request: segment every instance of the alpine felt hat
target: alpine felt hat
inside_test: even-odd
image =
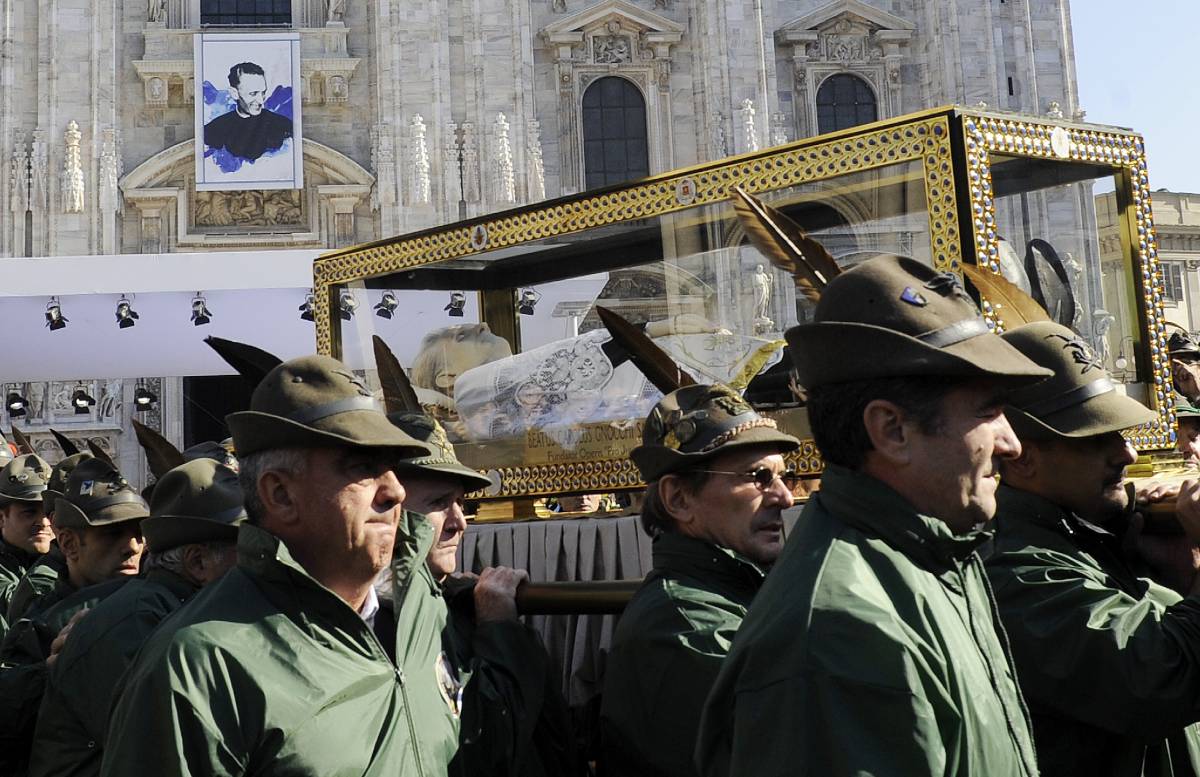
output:
[[[94,458],[93,454],[85,451],[65,457],[53,466],[48,482],[48,486],[42,495],[44,514],[50,515],[54,512],[55,502],[65,492],[68,479],[71,473],[79,463],[88,459]]]
[[[801,385],[808,387],[888,377],[931,376],[992,378],[1028,382],[1049,376],[1049,372],[1035,365],[992,332],[954,273],[940,272],[912,259],[881,254],[835,277],[825,288],[815,309],[814,322],[790,328],[785,334]]]
[[[1181,394],[1177,392],[1174,395],[1174,404],[1176,415],[1179,419],[1190,418],[1200,418],[1200,408],[1198,408],[1189,401]]]
[[[1187,331],[1180,330],[1172,333],[1168,339],[1168,353],[1171,357],[1188,356],[1200,358],[1200,347],[1190,335]]]
[[[156,484],[150,507],[150,516],[140,524],[149,551],[157,553],[182,545],[207,542],[235,542],[239,526],[247,517],[237,472],[211,458],[198,458],[170,470]]]
[[[730,451],[754,445],[773,445],[781,452],[794,451],[800,447],[799,439],[778,430],[773,420],[760,416],[738,392],[723,384],[696,384],[683,387],[669,393],[652,408],[644,423],[643,444],[632,450],[630,455],[640,472],[644,481],[648,483],[668,474],[692,467]]]
[[[479,472],[460,463],[444,429],[438,421],[427,414],[416,412],[394,412],[387,415],[388,419],[405,433],[428,446],[432,451],[431,455],[402,460],[395,467],[402,477],[403,471],[424,472],[455,477],[462,482],[467,493],[491,486],[491,481]]]
[[[1006,416],[1019,437],[1026,439],[1082,438],[1121,430],[1154,421],[1158,416],[1147,407],[1118,391],[1117,385],[1087,342],[1069,328],[1053,322],[1034,322],[1002,334],[1003,339],[1035,362],[1054,371],[1053,376],[1039,383],[1014,390],[1007,398]]]
[[[339,361],[327,356],[313,355],[298,358],[279,364],[262,379],[252,394],[250,410],[232,413],[227,418],[238,456],[242,457],[264,450],[292,447],[396,447],[399,456],[421,456],[433,454],[431,449],[403,432],[388,420],[361,379]]]
[[[0,507],[14,502],[31,503],[41,503],[51,475],[51,467],[45,460],[35,454],[24,454],[12,459],[0,471]]]
[[[56,498],[52,522],[55,529],[68,528],[82,528],[120,523],[143,519],[150,514],[145,502],[119,471],[103,460],[95,457],[81,460],[69,475],[63,493]]]

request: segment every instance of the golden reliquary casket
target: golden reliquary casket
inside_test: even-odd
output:
[[[1161,267],[1157,256],[1143,139],[1127,129],[947,106],[647,178],[325,254],[314,262],[317,350],[341,358],[377,385],[371,335],[380,335],[408,371],[422,405],[442,421],[461,461],[487,474],[492,486],[472,496],[508,506],[492,514],[530,516],[533,499],[554,495],[632,491],[643,485],[627,453],[640,442],[641,420],[661,395],[613,343],[596,310],[604,306],[634,323],[697,380],[727,382],[805,443],[790,462],[805,475],[818,478],[823,466],[792,382],[782,332],[812,316],[813,304],[748,241],[730,202],[736,185],[787,215],[823,244],[843,269],[883,252],[908,256],[948,272],[973,263],[1000,274],[1041,302],[1052,317],[1085,337],[1128,394],[1157,411],[1158,421],[1129,433],[1150,466],[1174,447],[1175,430]],[[1004,308],[981,300],[988,320],[1003,329]]]

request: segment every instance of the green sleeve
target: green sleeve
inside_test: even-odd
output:
[[[1147,580],[1148,592],[1139,599],[1116,589],[1103,573],[1059,552],[1006,553],[990,559],[987,566],[1004,626],[1007,630],[1023,690],[1033,702],[1094,726],[1118,733],[1154,738],[1164,737],[1200,719],[1200,597],[1180,597]]]
[[[760,777],[807,774],[835,777],[861,775],[908,777],[946,774],[947,760],[935,711],[925,698],[906,689],[873,685],[840,675],[823,673],[800,677],[784,678],[772,684],[739,692],[735,697],[732,745],[726,775],[756,774]],[[782,730],[789,732],[787,738],[778,737]]]
[[[101,776],[114,777],[145,773],[150,764],[155,777],[206,777],[213,774],[234,777],[246,774],[249,768],[247,750],[240,726],[241,721],[255,720],[254,713],[239,710],[239,699],[250,701],[261,695],[261,689],[237,688],[221,655],[204,655],[172,644],[166,657],[156,656],[146,665],[136,666],[116,704],[106,739]]]
[[[44,662],[24,665],[0,667],[0,760],[0,774],[19,774],[23,772],[28,759],[40,703],[45,688],[46,668]]]
[[[676,612],[666,621],[653,617],[624,630],[625,638],[614,644],[608,667],[601,717],[605,756],[616,774],[695,775],[694,754],[704,704],[730,647],[738,623],[697,623],[695,619],[713,614],[698,606],[687,619],[682,612]]]

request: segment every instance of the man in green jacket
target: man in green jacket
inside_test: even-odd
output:
[[[1185,535],[1140,537],[1141,560],[1127,556],[1124,541],[1128,497],[1122,482],[1125,467],[1136,460],[1136,452],[1120,431],[1155,420],[1157,414],[1120,392],[1089,345],[1070,329],[1046,321],[1018,327],[1002,337],[1034,361],[1055,371],[1055,377],[1011,394],[1006,414],[1022,442],[1022,455],[1003,464],[995,540],[985,559],[1023,688],[1030,703],[1039,764],[1044,775],[1102,774],[1117,777],[1200,775],[1200,641],[1200,583],[1191,549],[1200,542],[1200,487],[1193,480],[1182,489],[1176,511]],[[1181,594],[1150,579],[1144,560],[1169,575],[1171,557],[1185,559]]]
[[[447,762],[427,763],[417,741],[423,720],[440,712],[413,700],[408,667],[398,667],[375,638],[370,623],[379,607],[372,583],[391,560],[405,493],[392,468],[398,459],[428,454],[430,450],[390,424],[361,380],[342,363],[322,355],[281,362],[263,377],[252,394],[250,410],[227,416],[237,451],[248,520],[239,530],[237,567],[199,593],[147,641],[129,669],[109,727],[101,774],[123,776],[151,771],[158,775],[428,775],[444,774]],[[419,539],[399,545],[406,554]],[[434,665],[412,669],[433,673]],[[421,626],[401,623],[402,630]]]
[[[0,698],[15,700],[0,707],[0,726],[4,739],[0,754],[0,773],[23,774],[30,751],[38,708],[44,691],[46,668],[54,640],[77,613],[102,601],[137,573],[143,543],[138,523],[149,514],[145,503],[118,471],[105,461],[90,457],[73,470],[61,494],[55,499],[55,526],[68,569],[56,582],[54,589],[38,598],[22,618],[13,624],[0,647]]]
[[[977,549],[988,538],[982,529],[994,515],[997,464],[1021,451],[1003,413],[1002,389],[1032,382],[1049,374],[993,334],[955,277],[909,259],[880,255],[833,278],[816,306],[814,322],[792,328],[786,334],[801,384],[806,387],[811,428],[826,465],[819,492],[808,503],[790,540],[749,610],[706,705],[696,754],[703,775],[906,775],[1031,777],[1037,773],[1029,724]]]
[[[42,494],[46,489],[51,469],[48,463],[36,455],[29,454],[10,460],[0,472],[0,613],[7,612],[12,593],[27,570],[40,556],[48,552],[54,537],[50,524],[42,509]]]
[[[798,449],[800,441],[777,430],[774,422],[758,415],[734,389],[719,384],[686,386],[668,394],[651,411],[644,424],[643,443],[631,455],[648,485],[641,520],[653,540],[653,568],[619,619],[608,658],[600,713],[603,769],[611,777],[686,777],[697,773],[693,755],[705,700],[752,599],[783,548],[783,510],[791,507],[795,473],[787,470],[782,454]]]
[[[149,517],[140,524],[147,544],[142,576],[101,601],[73,630],[49,672],[34,737],[29,774],[35,776],[99,775],[109,717],[120,677],[150,633],[201,588],[221,578],[236,562],[237,527],[245,517],[242,494],[235,471],[206,458],[190,461],[168,472],[156,483]]]
[[[57,542],[52,542],[47,552],[31,565],[13,590],[7,609],[7,619],[10,624],[16,623],[30,608],[38,598],[54,589],[58,578],[66,574],[66,562]],[[51,470],[46,489],[42,493],[42,511],[52,526],[56,499],[64,493],[69,475],[79,463],[94,456],[89,452],[83,452],[62,458]]]
[[[389,419],[409,435],[430,446],[434,454],[401,462],[396,471],[406,490],[406,512],[422,514],[431,531],[424,564],[396,575],[396,605],[400,623],[422,622],[430,627],[415,634],[402,629],[396,636],[400,662],[420,674],[422,668],[436,664],[442,668],[437,681],[413,689],[429,698],[432,707],[442,703],[448,713],[423,720],[422,740],[433,746],[448,746],[457,751],[450,766],[450,775],[510,775],[514,777],[565,777],[580,773],[569,726],[568,712],[547,654],[536,633],[516,618],[515,590],[528,574],[506,567],[484,569],[477,580],[452,578],[457,565],[457,550],[466,526],[462,502],[465,493],[489,486],[487,478],[460,463],[439,422],[422,413],[389,413]]]

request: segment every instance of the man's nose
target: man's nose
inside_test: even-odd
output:
[[[384,505],[391,503],[401,506],[406,496],[406,491],[393,470],[389,469],[379,478],[379,486],[375,496],[376,505]]]
[[[1022,448],[1019,440],[1004,414],[1000,414],[993,425],[995,435],[993,451],[994,455],[1003,458],[1014,459],[1020,456]]]

